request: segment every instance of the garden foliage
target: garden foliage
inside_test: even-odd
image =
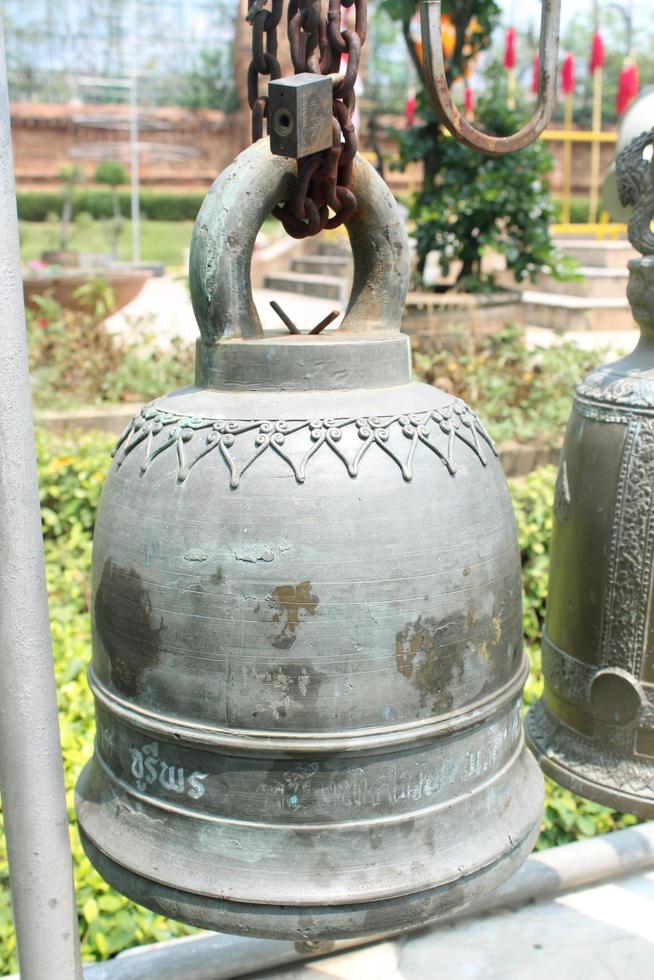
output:
[[[413,353],[414,372],[420,378],[460,397],[477,410],[495,440],[523,442],[538,441],[555,445],[560,442],[568,419],[574,385],[592,368],[609,357],[601,351],[583,351],[570,341],[546,348],[527,348],[522,330],[508,325],[503,331],[479,340],[462,333],[450,336],[447,350],[440,349],[430,350],[423,342]]]
[[[462,145],[434,125],[433,111],[422,94],[421,99],[421,118],[418,124],[399,133],[400,167],[424,159],[429,152],[437,154],[437,165],[432,180],[424,182],[422,189],[413,196],[409,216],[414,219],[419,271],[423,268],[429,252],[437,252],[442,273],[448,276],[452,262],[460,263],[456,286],[461,290],[476,291],[494,289],[494,275],[482,273],[482,256],[486,250],[505,255],[507,267],[519,282],[529,277],[532,281],[543,271],[562,279],[574,275],[575,264],[554,245],[550,229],[558,214],[551,196],[548,177],[553,168],[553,159],[543,142],[538,141],[523,150],[497,157],[481,154]],[[486,98],[480,99],[476,114],[477,123],[486,131],[500,137],[515,133],[524,121],[520,114],[507,108],[505,85],[496,78]]]
[[[50,296],[36,297],[37,309],[28,311],[27,323],[30,367],[34,402],[37,408],[54,409],[71,406],[71,392],[78,404],[137,400],[147,401],[167,391],[191,383],[194,376],[194,347],[175,337],[168,348],[155,347],[148,335],[148,321],[137,321],[129,339],[118,337],[108,331],[105,319],[114,306],[113,292],[102,279],[88,281],[76,291],[75,297],[86,309],[77,312],[66,310]]]
[[[494,288],[493,275],[482,275],[481,258],[485,248],[504,253],[508,267],[520,282],[527,276],[533,279],[543,269],[559,277],[572,274],[572,265],[553,244],[549,228],[556,214],[550,195],[547,178],[553,167],[553,160],[540,141],[517,153],[494,157],[465,148],[446,132],[425,92],[422,46],[412,34],[411,23],[418,10],[417,0],[381,0],[384,10],[400,24],[419,83],[417,123],[395,133],[399,144],[399,168],[416,161],[422,164],[422,188],[413,195],[409,215],[414,219],[418,259],[418,272],[421,276],[429,252],[438,252],[442,271],[446,276],[453,261],[461,263],[457,277],[457,288],[470,291]],[[468,78],[475,69],[479,54],[490,45],[492,31],[499,23],[502,7],[494,0],[444,0],[442,7],[445,22],[449,25],[450,41],[444,36],[445,69],[448,86]],[[475,109],[475,126],[500,138],[517,132],[526,120],[521,113],[509,109],[506,74],[501,67],[486,69],[486,93]]]
[[[141,190],[139,197],[141,218],[158,221],[194,221],[205,196],[204,192],[170,192]],[[20,220],[34,222],[45,222],[51,213],[61,213],[63,202],[63,193],[56,191],[36,190],[38,191],[19,191],[17,195],[18,215]],[[92,189],[76,189],[72,196],[72,206],[75,213],[86,212],[94,218],[110,218],[113,214],[113,196],[111,190]],[[118,201],[121,213],[125,218],[131,215],[131,197],[129,191],[118,191]]]

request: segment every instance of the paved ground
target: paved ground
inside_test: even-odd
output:
[[[134,302],[109,319],[110,329],[127,336],[135,332],[135,323],[140,320],[148,333],[155,338],[157,343],[166,346],[174,336],[179,336],[191,342],[197,338],[197,328],[185,279],[166,276],[150,279]],[[270,306],[270,300],[276,300],[301,330],[308,330],[336,307],[334,301],[260,289],[253,292],[264,330],[277,330],[282,326],[279,318]],[[544,328],[528,327],[527,340],[532,346],[547,346],[560,343],[565,339],[573,341],[585,349],[608,349],[617,354],[633,349],[639,336],[638,331],[584,331],[570,332],[562,336]],[[340,322],[340,318],[334,322],[334,329]]]
[[[561,896],[554,900],[493,914],[417,933],[297,966],[256,974],[262,980],[409,980],[614,980],[647,980],[654,976],[654,871],[610,882]]]
[[[197,338],[198,330],[192,309],[186,279],[165,276],[149,279],[138,297],[120,312],[108,319],[110,329],[121,335],[129,336],[134,334],[136,321],[140,320],[147,333],[163,346],[167,345],[173,337],[179,336],[191,342]],[[334,301],[260,289],[254,291],[255,300],[264,329],[284,329],[280,319],[270,306],[270,300],[276,300],[301,330],[309,330],[332,310],[336,308]],[[340,324],[340,317],[333,325]]]

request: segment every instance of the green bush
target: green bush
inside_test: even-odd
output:
[[[570,219],[571,223],[587,223],[589,220],[590,197],[581,195],[576,195],[571,197],[570,206]],[[554,196],[553,201],[555,209],[555,222],[560,223],[563,217],[563,201],[561,197]]]
[[[194,930],[139,907],[121,896],[105,883],[84,856],[78,837],[73,804],[74,785],[82,767],[91,754],[94,732],[93,702],[85,676],[90,654],[89,579],[93,524],[102,484],[109,465],[113,438],[102,433],[68,434],[59,438],[39,431],[37,445],[54,659],[59,703],[66,786],[82,950],[85,960],[105,959],[128,947],[187,934]],[[524,628],[533,667],[525,694],[526,704],[540,695],[542,684],[537,646],[544,614],[554,469],[548,468],[512,484],[524,573],[525,602]],[[549,781],[541,835],[537,847],[544,848],[636,823],[635,819],[578,798]],[[17,970],[9,893],[9,880],[0,813],[0,974]]]
[[[134,322],[128,338],[112,334],[107,330],[105,316],[114,308],[113,292],[102,279],[88,281],[76,290],[75,298],[86,307],[83,311],[65,310],[49,295],[34,298],[36,308],[27,311],[28,347],[34,404],[39,408],[71,407],[76,404],[129,401],[145,401],[192,382],[194,375],[194,345],[174,337],[167,348],[156,347],[147,334],[147,320]]]
[[[141,217],[157,221],[174,221],[195,220],[204,197],[204,192],[171,192],[142,190],[139,197]],[[63,203],[63,196],[61,192],[53,191],[20,191],[17,195],[19,219],[25,221],[44,222],[52,212],[60,214]],[[95,218],[107,218],[113,216],[113,201],[111,191],[96,189],[82,189],[75,192],[72,199],[74,213],[85,210]],[[129,217],[131,213],[131,197],[129,191],[121,191],[118,195],[120,210],[123,216]]]
[[[448,350],[430,350],[424,343],[413,351],[413,370],[420,379],[438,386],[462,398],[477,410],[493,438],[499,441],[529,442],[535,440],[554,444],[560,441],[568,419],[574,387],[589,370],[607,358],[604,351],[584,351],[571,341],[545,348],[527,348],[523,330],[508,325],[503,331],[478,340],[470,337],[453,338]]]
[[[482,262],[484,251],[493,250],[505,256],[507,267],[519,282],[529,279],[534,283],[541,272],[547,271],[556,278],[572,278],[577,265],[555,245],[549,229],[555,217],[548,179],[553,167],[553,160],[544,143],[539,141],[519,152],[497,156],[484,155],[443,136],[431,105],[423,93],[418,104],[419,124],[397,131],[400,170],[417,161],[423,161],[425,176],[421,190],[413,196],[409,213],[414,221],[418,274],[421,278],[428,255],[437,251],[441,274],[448,277],[452,263],[460,263],[456,281],[458,290],[469,292],[491,291],[497,288],[496,274],[483,271]],[[475,115],[480,128],[496,137],[505,137],[519,129],[524,121],[523,112],[508,109],[505,70],[495,64],[485,71],[489,92],[479,100]],[[433,161],[433,177],[428,179],[428,157]]]

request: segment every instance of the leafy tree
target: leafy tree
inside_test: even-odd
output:
[[[118,161],[105,160],[99,164],[95,172],[95,181],[110,187],[112,196],[112,216],[104,225],[111,249],[112,258],[117,259],[119,250],[119,245],[124,223],[121,211],[118,188],[127,183],[128,175],[124,167]]]
[[[454,29],[454,41],[451,54],[446,60],[447,79],[450,85],[464,77],[468,67],[490,43],[492,31],[499,21],[501,10],[496,0],[442,0],[442,14],[449,18]],[[400,22],[401,30],[422,91],[419,95],[419,115],[424,120],[421,137],[422,150],[421,157],[424,167],[424,188],[433,184],[434,179],[440,168],[440,153],[443,136],[443,128],[424,93],[424,79],[420,48],[411,32],[411,21],[419,9],[418,0],[382,0],[382,6],[392,18]]]
[[[521,151],[497,157],[480,154],[461,145],[451,137],[439,137],[438,152],[439,169],[430,184],[426,183],[413,200],[410,214],[416,221],[415,235],[421,272],[429,252],[438,251],[442,273],[447,276],[453,259],[462,263],[456,284],[460,290],[477,291],[493,288],[493,277],[482,274],[481,262],[484,249],[491,248],[505,255],[507,265],[519,282],[527,277],[534,279],[541,270],[547,269],[560,278],[573,273],[572,265],[553,244],[548,226],[555,220],[555,208],[549,192],[548,176],[553,166],[552,157],[540,140]],[[517,131],[524,120],[519,114],[507,108],[507,94],[501,69],[496,69],[488,95],[479,101],[476,117],[478,125],[498,136],[505,136]],[[407,130],[401,141],[401,165],[421,158],[429,141],[432,122]]]

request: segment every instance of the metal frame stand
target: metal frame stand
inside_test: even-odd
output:
[[[57,710],[44,565],[28,365],[4,45],[0,23],[0,336],[3,342],[0,357],[0,637],[0,781],[8,856],[10,861],[12,901],[22,980],[81,980],[82,974]]]

